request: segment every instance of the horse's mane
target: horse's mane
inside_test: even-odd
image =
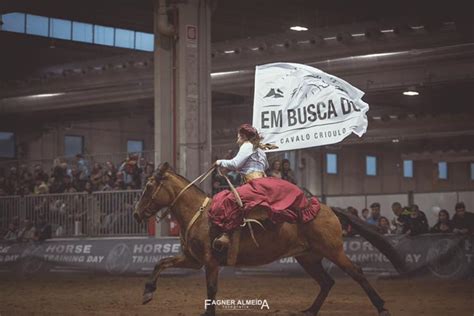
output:
[[[179,180],[185,183],[186,183],[186,185],[190,183],[191,181],[188,180],[188,179],[181,175],[177,173],[170,169],[168,169],[167,172],[174,176]],[[195,184],[194,185],[190,187],[193,188],[197,190],[197,191],[205,196],[210,196],[205,192],[200,188],[200,187]]]

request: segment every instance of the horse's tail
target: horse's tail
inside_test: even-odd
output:
[[[354,230],[358,233],[378,249],[381,253],[385,255],[399,273],[403,273],[407,271],[404,259],[391,243],[371,225],[365,222],[359,218],[348,212],[336,207],[331,207],[333,211],[340,220],[350,223]]]

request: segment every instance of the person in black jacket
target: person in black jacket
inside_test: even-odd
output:
[[[451,233],[452,231],[452,225],[450,220],[449,213],[444,209],[443,209],[439,211],[438,218],[438,222],[430,229],[430,233]]]
[[[403,233],[413,236],[415,235],[427,233],[429,229],[428,223],[425,213],[420,210],[418,206],[414,204],[410,208],[410,215],[407,220],[406,224],[403,229]]]
[[[452,219],[452,227],[454,233],[467,234],[474,234],[474,214],[466,211],[464,202],[458,202],[455,206],[455,210],[456,212]]]

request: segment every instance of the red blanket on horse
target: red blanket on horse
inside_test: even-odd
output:
[[[232,192],[228,190],[221,191],[213,197],[213,200],[209,215],[212,222],[225,231],[230,231],[238,227],[253,208],[257,206],[263,207],[267,209],[270,220],[275,223],[289,222],[292,223],[300,222],[305,223],[313,219],[317,214],[320,208],[319,202],[316,198],[312,198],[308,201],[303,192],[295,185],[287,181],[276,178],[269,177],[255,179],[241,186],[236,188],[244,205],[243,209],[240,209]]]

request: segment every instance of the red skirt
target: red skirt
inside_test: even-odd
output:
[[[274,224],[285,222],[295,223],[297,222],[304,223],[308,222],[314,218],[320,209],[320,202],[314,197],[309,201],[305,196],[301,189],[289,182],[278,178],[269,177],[255,179],[241,186],[236,188],[244,205],[243,209],[240,209],[232,192],[228,190],[221,191],[214,196],[209,214],[211,221],[224,231],[230,231],[238,227],[253,208],[257,206],[263,207],[267,209],[269,218]]]

